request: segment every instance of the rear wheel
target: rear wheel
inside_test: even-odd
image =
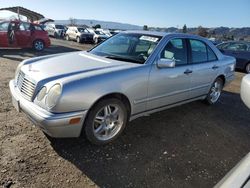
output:
[[[246,66],[245,70],[247,74],[248,73],[249,75],[250,71],[250,64],[249,62]]]
[[[223,81],[222,79],[218,77],[214,82],[205,100],[207,102],[205,103],[211,104],[215,104],[218,100],[221,94],[223,87]]]
[[[45,43],[41,40],[35,40],[33,44],[33,49],[37,51],[43,51],[45,47],[44,44]]]
[[[54,34],[54,38],[58,38],[58,35],[55,31]]]
[[[106,99],[99,102],[91,109],[86,119],[85,124],[85,133],[89,141],[94,144],[101,145],[106,144],[113,141],[114,140],[120,135],[125,127],[127,122],[128,116],[127,110],[125,106],[120,100],[115,98],[110,98],[112,99]]]

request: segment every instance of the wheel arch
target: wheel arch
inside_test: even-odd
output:
[[[124,104],[125,105],[129,116],[131,115],[132,106],[130,101],[128,97],[125,94],[117,92],[113,92],[113,93],[106,94],[100,97],[93,103],[89,109],[89,110],[93,108],[93,106],[94,106],[99,102],[102,100],[106,99],[115,98],[121,100]]]
[[[111,98],[115,98],[120,100],[125,104],[128,114],[128,119],[130,118],[131,112],[131,104],[127,96],[121,93],[117,92],[113,92],[113,93],[106,94],[98,98],[90,107],[85,117],[85,120],[83,124],[81,129],[81,133],[80,133],[82,136],[85,125],[86,118],[88,117],[90,111],[96,104],[102,100]]]
[[[221,78],[223,82],[223,86],[224,86],[226,82],[226,78],[225,75],[221,74],[219,75],[218,75],[216,79],[219,78]]]

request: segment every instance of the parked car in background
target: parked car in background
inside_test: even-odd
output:
[[[17,68],[15,77],[9,84],[14,106],[19,111],[26,113],[36,125],[49,135],[53,137],[79,137],[82,133],[86,135],[89,141],[95,144],[106,144],[117,138],[122,132],[128,121],[146,115],[182,104],[197,100],[204,100],[209,104],[215,104],[219,99],[223,86],[233,80],[234,76],[235,58],[223,55],[211,42],[198,36],[183,34],[170,34],[158,32],[136,31],[119,33],[88,51],[59,54],[35,58],[23,61]]]
[[[0,22],[0,48],[32,48],[38,51],[42,51],[45,48],[50,46],[50,40],[46,31],[44,31],[40,25],[32,23],[20,21],[2,21],[4,22]]]
[[[241,85],[241,98],[248,108],[250,108],[250,74],[246,75],[245,77],[243,77]]]
[[[100,31],[109,37],[113,36],[112,35],[109,29],[105,29],[97,28],[96,31]]]
[[[45,29],[48,33],[49,36],[52,36],[56,38],[63,38],[66,32],[66,27],[63,25],[56,24],[50,23],[51,24],[47,24],[45,28]]]
[[[105,40],[110,37],[108,36],[101,31],[95,30],[91,28],[87,28],[88,31],[94,35],[93,38],[95,44],[96,44]]]
[[[77,27],[73,26],[75,27],[68,27],[68,29],[65,35],[66,40],[74,40],[78,42],[78,43],[87,42],[91,42],[91,44],[94,40],[94,35],[87,30],[87,29],[81,27]]]
[[[250,42],[239,41],[235,42],[234,41],[232,42],[225,42],[218,45],[217,46],[218,48],[223,54],[232,56],[236,58],[236,67],[237,69],[245,71],[246,73],[250,73]]]

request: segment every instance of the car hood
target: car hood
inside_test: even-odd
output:
[[[44,80],[53,80],[69,76],[78,75],[76,74],[82,75],[78,78],[84,77],[84,74],[88,73],[88,75],[94,75],[100,72],[104,73],[112,71],[119,69],[124,69],[135,66],[139,66],[139,64],[135,64],[126,62],[118,61],[105,58],[91,54],[90,53],[81,51],[81,52],[66,53],[58,55],[54,55],[46,57],[46,56],[29,60],[25,62],[23,66],[21,67],[21,71],[31,79],[37,82]]]

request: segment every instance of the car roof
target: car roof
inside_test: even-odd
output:
[[[153,31],[137,30],[130,30],[128,31],[122,31],[121,33],[141,34],[150,35],[165,37],[165,36],[169,36],[184,37],[193,37],[204,38],[196,35],[183,33],[171,33],[165,32]]]

